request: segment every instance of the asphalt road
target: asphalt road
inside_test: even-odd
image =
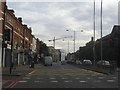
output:
[[[83,69],[70,65],[71,64],[62,65],[59,63],[54,63],[53,66],[46,66],[40,65],[31,72],[25,75],[18,78],[16,78],[13,80],[8,80],[7,82],[8,84],[3,85],[3,88],[118,88],[118,77],[116,76],[110,76],[100,73],[88,70]]]

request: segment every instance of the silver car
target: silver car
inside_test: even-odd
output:
[[[45,56],[44,66],[45,64],[45,66],[50,65],[52,66],[53,62],[53,60],[51,56]]]

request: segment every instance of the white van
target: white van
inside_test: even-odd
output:
[[[53,60],[51,56],[45,56],[44,66],[45,64],[45,66],[50,65],[52,66]]]

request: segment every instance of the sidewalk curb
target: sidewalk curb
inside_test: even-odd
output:
[[[102,73],[108,75],[115,75],[108,72],[104,72],[96,70],[95,70],[88,68],[82,66],[81,68],[88,70],[94,71],[95,72]],[[67,63],[75,66],[76,65],[77,67],[77,65],[73,63],[74,64],[71,63]]]

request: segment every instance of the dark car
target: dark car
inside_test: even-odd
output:
[[[106,60],[101,60],[97,62],[97,66],[100,67],[100,66],[109,67],[111,66],[110,62]]]

